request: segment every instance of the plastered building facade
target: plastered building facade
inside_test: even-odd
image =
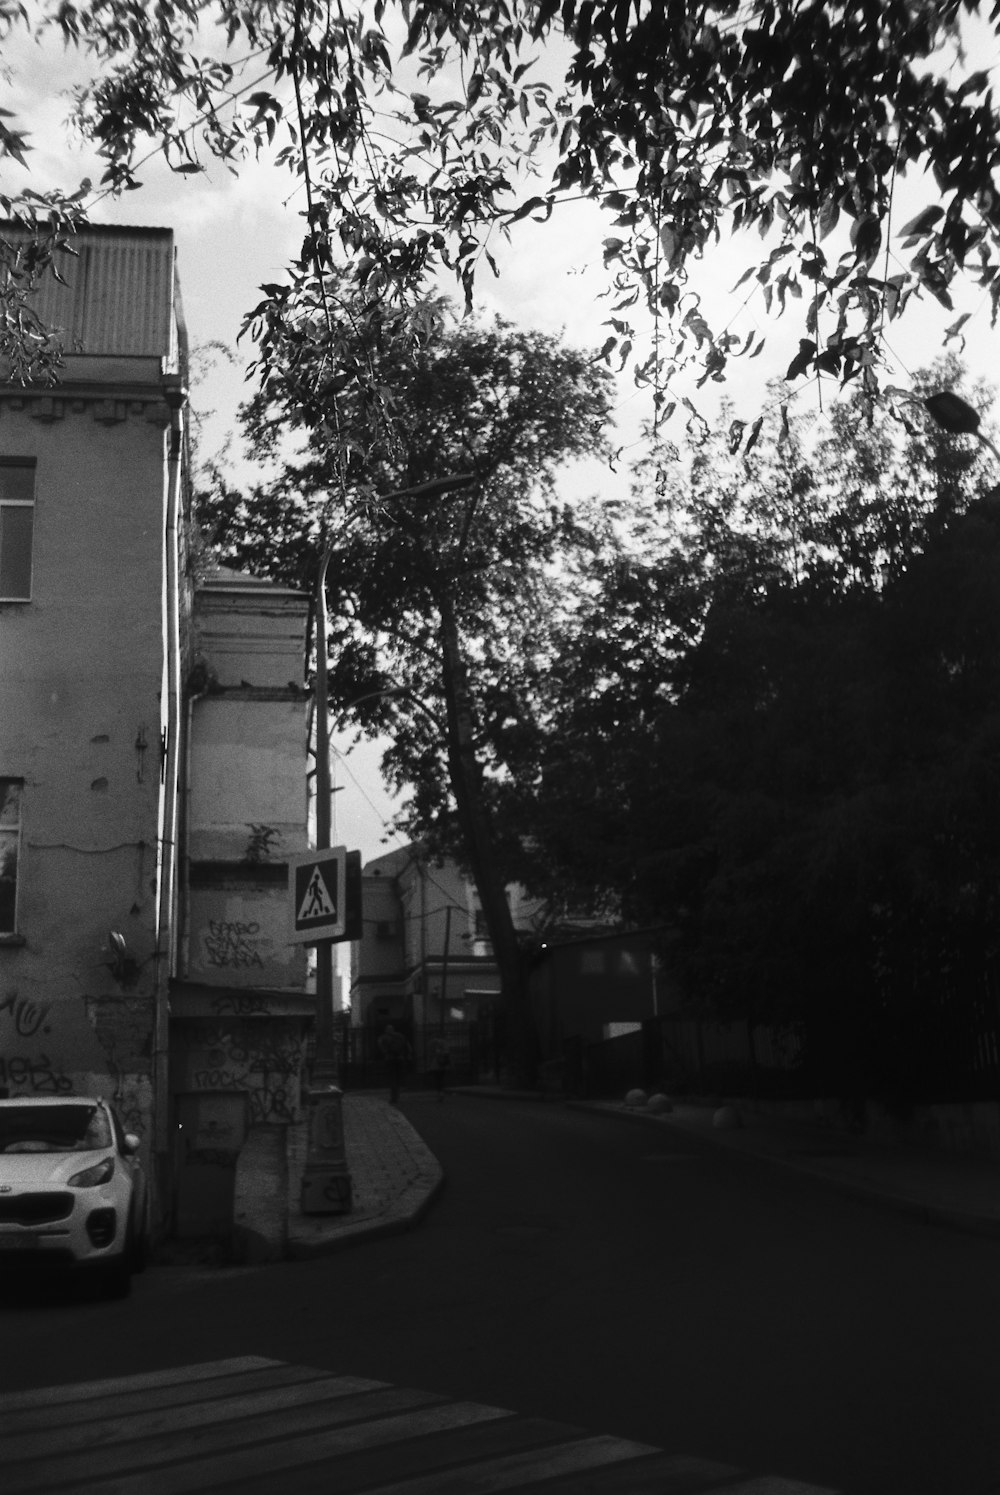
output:
[[[228,1228],[236,1156],[254,1125],[283,1126],[301,1117],[302,1061],[316,998],[307,989],[306,955],[288,936],[287,856],[307,847],[304,661],[306,598],[286,588],[191,562],[188,550],[186,343],[169,230],[90,228],[78,234],[76,251],[36,297],[39,318],[62,333],[66,364],[56,387],[23,387],[0,377],[0,1090],[12,1096],[98,1093],[112,1100],[141,1140],[153,1183],[157,1226],[195,1233]]]
[[[177,977],[171,988],[170,1117],[174,1145],[172,1219],[181,1236],[220,1231],[231,1218],[234,1172],[239,1153],[255,1127],[285,1127],[301,1120],[305,1047],[314,1012],[315,994],[307,989],[306,948],[289,941],[288,857],[307,849],[306,700],[302,682],[308,600],[302,593],[217,567],[199,579],[194,596],[191,661],[185,695],[187,749],[181,819],[182,864]]]
[[[176,888],[176,789],[179,755],[185,340],[168,230],[88,230],[62,271],[68,283],[48,282],[37,307],[44,322],[61,329],[66,355],[62,380],[54,389],[0,382],[0,960],[0,1085],[12,1095],[99,1092],[109,1097],[161,1161],[167,1149],[166,1113],[156,1105],[164,1091],[171,928]]]

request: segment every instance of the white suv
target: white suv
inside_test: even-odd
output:
[[[122,1296],[129,1291],[131,1273],[144,1267],[149,1243],[149,1200],[139,1156],[140,1139],[125,1132],[114,1109],[102,1099],[66,1096],[0,1099],[0,1270],[11,1265],[85,1267],[100,1272],[109,1293]]]

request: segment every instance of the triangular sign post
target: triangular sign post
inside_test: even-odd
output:
[[[342,940],[346,937],[347,923],[346,866],[348,854],[345,846],[318,850],[291,857],[289,863],[290,875],[291,941],[308,944]]]

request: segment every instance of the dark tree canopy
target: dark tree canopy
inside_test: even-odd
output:
[[[867,425],[858,401],[837,412],[821,439],[803,422],[764,431],[752,458],[734,457],[722,438],[685,469],[679,462],[670,493],[647,492],[646,551],[610,568],[567,635],[537,768],[534,820],[534,885],[579,905],[608,903],[634,924],[672,924],[669,959],[691,998],[727,1015],[818,1023],[838,1013],[841,1031],[872,1005],[922,1000],[976,965],[1000,971],[1000,821],[995,810],[1000,776],[1000,505],[985,490],[981,449],[923,426]],[[930,388],[953,382],[960,372],[953,363],[924,376]]]

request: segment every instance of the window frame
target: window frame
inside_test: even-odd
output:
[[[16,801],[17,815],[13,824],[0,823],[0,847],[10,839],[14,841],[14,867],[12,920],[10,928],[0,927],[0,942],[15,942],[19,939],[18,928],[18,889],[20,878],[21,851],[23,827],[23,805],[25,781],[20,777],[1,775],[0,780],[0,813],[6,802],[3,792],[4,788],[9,785],[15,786],[18,792]]]
[[[35,514],[37,501],[36,486],[37,458],[26,456],[0,456],[0,545],[2,545],[2,515],[4,510],[29,509],[31,516],[30,535],[28,545],[27,588],[24,594],[8,594],[0,590],[0,604],[30,602],[32,598],[34,575]],[[31,475],[31,498],[14,498],[3,495],[2,472],[11,469],[29,470]],[[0,575],[2,575],[2,556],[0,556]]]

